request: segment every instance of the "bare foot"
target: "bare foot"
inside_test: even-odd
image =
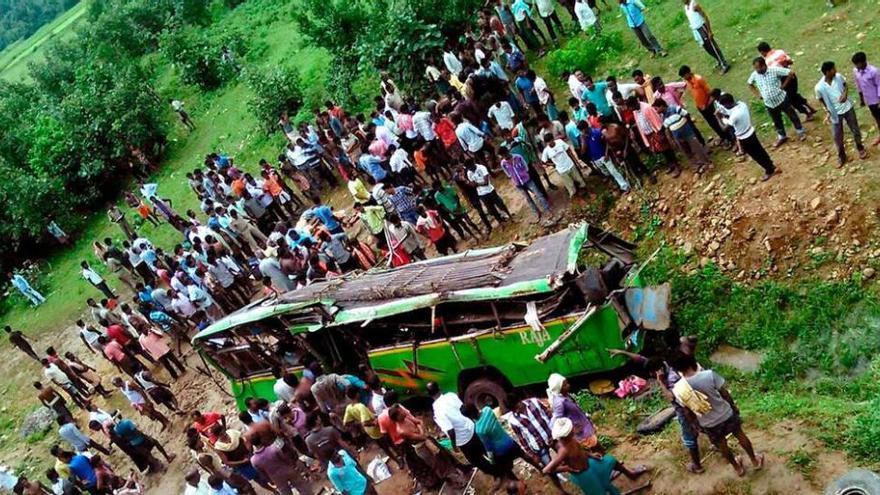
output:
[[[756,470],[760,470],[763,469],[765,461],[765,456],[762,454],[757,454],[756,457],[756,461],[758,462],[753,461],[753,464]]]
[[[629,479],[635,479],[645,473],[649,471],[649,467],[643,464],[639,464],[632,468],[629,473]]]
[[[743,464],[741,456],[737,456],[735,459],[735,465],[733,466],[738,476],[742,477],[745,476],[746,472],[745,468]]]

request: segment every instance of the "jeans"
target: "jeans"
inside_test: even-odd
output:
[[[645,48],[655,54],[658,54],[663,51],[662,47],[650,30],[646,22],[644,22],[639,26],[632,28],[639,40]]]
[[[493,216],[500,223],[504,221],[509,220],[512,215],[503,201],[495,190],[479,196],[479,202],[485,207],[487,212]],[[507,219],[503,218],[499,211],[500,208],[507,216]]]
[[[844,121],[853,135],[856,147],[859,152],[864,151],[864,146],[862,141],[862,137],[856,115],[855,109],[851,108],[850,110],[843,114],[838,115],[837,123],[832,123],[832,132],[840,163],[846,162],[846,155],[843,134]]]
[[[542,194],[533,180],[530,180],[526,183],[516,187],[524,197],[532,210],[536,215],[540,216],[541,210],[546,212],[550,211],[550,206],[543,194]],[[532,196],[533,194],[540,205],[540,210]]]
[[[680,426],[682,444],[689,450],[696,448],[698,445],[698,436],[692,425],[687,421],[682,413],[676,410],[676,418]]]
[[[754,131],[751,136],[739,140],[743,151],[759,164],[764,169],[767,174],[772,174],[775,170],[775,165],[758,138],[756,133]]]
[[[715,59],[719,67],[727,67],[728,63],[721,52],[721,50],[713,36],[711,36],[707,27],[704,25],[697,30],[702,40],[702,44],[701,45],[707,53]]]
[[[577,191],[577,186],[585,187],[585,183],[576,165],[565,172],[558,172],[561,180],[570,197],[573,198]]]
[[[31,287],[27,287],[25,290],[19,289],[24,296],[29,299],[34,306],[38,306],[47,300],[36,290]]]
[[[798,134],[803,134],[805,131],[802,126],[799,116],[792,106],[787,96],[786,99],[776,107],[766,107],[772,120],[778,136],[780,139],[786,137],[786,132],[782,117],[783,113],[788,116]]]

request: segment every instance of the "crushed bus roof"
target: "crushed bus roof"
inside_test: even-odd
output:
[[[193,338],[194,343],[235,327],[254,322],[273,316],[293,313],[314,306],[321,306],[333,317],[325,326],[364,322],[446,302],[460,302],[510,298],[553,291],[565,274],[576,274],[579,252],[588,247],[597,249],[628,264],[633,262],[633,245],[603,230],[584,224],[577,224],[555,233],[536,239],[529,244],[513,243],[499,247],[470,250],[455,255],[436,258],[389,269],[375,269],[365,272],[358,272],[320,282],[286,293],[275,299],[258,301],[242,308],[209,326]],[[301,331],[320,328],[313,326]]]

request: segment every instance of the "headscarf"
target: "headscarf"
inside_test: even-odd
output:
[[[562,417],[554,420],[551,430],[552,438],[555,440],[559,440],[568,436],[572,434],[573,428],[573,422],[568,418]]]
[[[218,439],[213,446],[215,450],[225,452],[232,452],[238,449],[241,433],[239,430],[232,429],[228,429],[226,432],[230,439],[229,442],[224,442]]]
[[[554,397],[561,396],[563,384],[565,383],[566,378],[558,373],[554,373],[549,376],[548,381],[547,396],[551,403]]]

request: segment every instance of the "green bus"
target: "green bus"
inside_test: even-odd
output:
[[[340,373],[371,368],[387,386],[407,397],[424,392],[427,382],[436,381],[443,390],[458,391],[465,401],[502,403],[509,389],[544,382],[554,371],[570,377],[613,370],[625,364],[625,358],[609,356],[607,349],[641,350],[649,327],[658,327],[651,300],[630,292],[640,290],[632,244],[598,228],[581,223],[525,244],[514,243],[497,247],[472,250],[390,269],[375,269],[318,282],[274,298],[254,302],[207,327],[193,338],[193,344],[204,360],[227,377],[240,408],[245,397],[261,397],[274,400],[273,386],[280,369],[299,370],[312,359]]]

